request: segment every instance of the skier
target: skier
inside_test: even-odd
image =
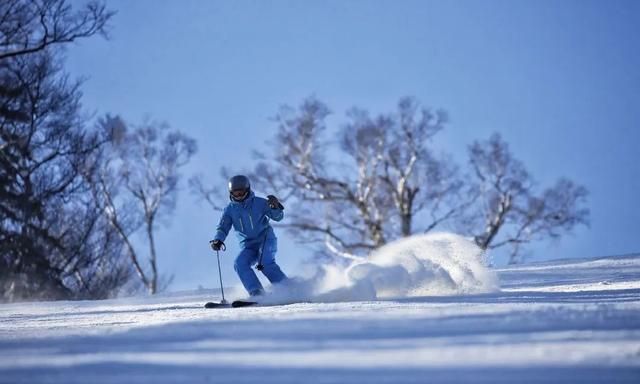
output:
[[[235,259],[234,268],[247,292],[252,296],[257,296],[264,293],[263,287],[252,268],[253,265],[258,264],[256,268],[263,273],[273,285],[288,279],[274,260],[277,250],[277,240],[273,228],[269,223],[270,220],[281,221],[284,216],[284,207],[276,197],[268,194],[267,199],[256,197],[250,186],[250,180],[245,175],[237,175],[230,178],[228,185],[230,202],[225,209],[219,222],[214,239],[210,241],[211,246],[215,252],[225,248],[224,242],[232,225],[235,230],[240,243],[241,251]]]

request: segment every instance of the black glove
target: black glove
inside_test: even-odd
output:
[[[226,247],[223,241],[219,240],[211,240],[210,243],[211,247],[214,251],[218,251],[222,249],[224,251],[225,248],[226,250]]]
[[[267,198],[269,206],[273,209],[284,209],[284,207],[280,202],[276,196],[272,195],[268,195]]]

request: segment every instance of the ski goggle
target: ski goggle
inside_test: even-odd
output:
[[[247,189],[239,189],[237,190],[233,190],[231,191],[231,195],[235,198],[241,198],[245,197],[248,191]]]

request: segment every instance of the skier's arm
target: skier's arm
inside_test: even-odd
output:
[[[226,209],[225,209],[216,229],[216,233],[213,240],[217,240],[224,241],[228,234],[232,225],[232,220]]]
[[[269,194],[268,198],[267,211],[266,213],[269,218],[277,222],[282,220],[284,217],[284,207],[275,196]]]
[[[281,221],[284,217],[284,209],[267,207],[267,216],[271,219],[277,222]]]

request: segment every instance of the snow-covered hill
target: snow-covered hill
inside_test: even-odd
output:
[[[473,382],[494,383],[557,382],[589,383],[640,382],[640,254],[623,257],[535,264],[494,270],[502,288],[475,293],[448,292],[444,295],[407,294],[402,297],[350,302],[312,302],[275,306],[205,310],[201,304],[218,296],[216,290],[166,294],[155,297],[86,302],[25,303],[0,305],[0,383],[406,383]],[[397,268],[389,275],[379,275],[384,266],[360,268],[356,276],[373,276],[385,287],[397,279]],[[444,268],[450,277],[456,274],[448,267]]]

